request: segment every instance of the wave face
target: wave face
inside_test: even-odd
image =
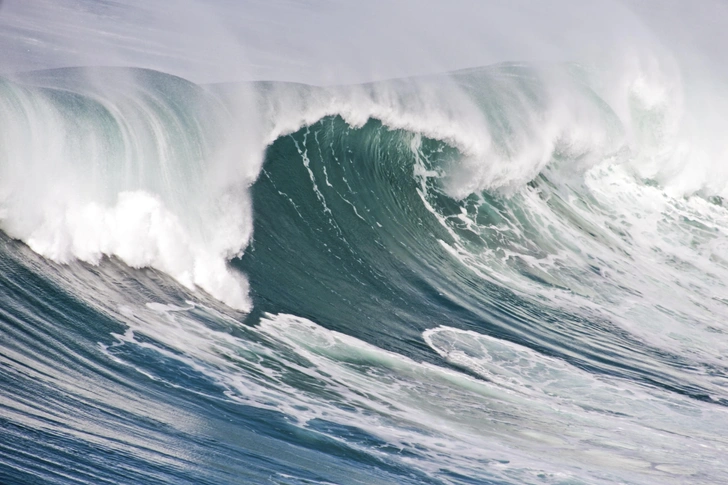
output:
[[[716,157],[722,149],[698,123],[701,104],[690,83],[647,63],[618,72],[582,65],[508,63],[438,75],[333,87],[274,82],[201,85],[161,72],[126,68],[57,69],[0,80],[0,320],[1,401],[0,478],[3,483],[428,483],[437,484],[728,483],[727,297],[728,175]]]

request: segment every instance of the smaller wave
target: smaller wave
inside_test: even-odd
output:
[[[224,317],[209,309],[190,303],[187,307],[153,304],[123,308],[127,332],[105,350],[114,360],[127,361],[140,349],[158,354],[224,387],[227,400],[284,413],[301,431],[334,436],[344,445],[392,467],[406,466],[423,472],[431,478],[442,479],[449,473],[528,483],[538,473],[603,484],[616,480],[638,483],[689,478],[695,483],[707,483],[726,474],[720,465],[725,434],[725,409],[659,389],[651,389],[616,377],[597,377],[570,364],[519,345],[473,332],[443,326],[423,332],[423,340],[455,369],[440,365],[418,362],[290,314],[265,314],[256,328],[239,327],[237,337],[201,324],[201,320],[215,321]],[[164,380],[151,363],[137,362],[132,366],[147,377]],[[557,464],[551,452],[546,463],[539,454],[543,446],[559,450]]]
[[[693,483],[704,482],[704,477],[712,477],[707,483],[726,473],[718,464],[716,452],[724,446],[726,410],[664,391],[642,387],[630,381],[608,376],[598,377],[561,360],[543,355],[529,348],[475,332],[442,326],[424,332],[423,337],[429,346],[450,363],[510,391],[516,400],[522,398],[520,412],[535,419],[524,421],[524,434],[533,433],[534,439],[557,436],[564,442],[552,443],[581,462],[600,463],[627,473],[648,476],[655,480],[673,480],[690,476]],[[543,425],[554,427],[552,432],[543,433]],[[671,436],[668,444],[664,438],[666,433]]]

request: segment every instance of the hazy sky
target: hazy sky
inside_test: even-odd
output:
[[[720,59],[728,46],[723,30],[728,20],[728,9],[724,1],[633,0],[626,2],[595,0],[430,0],[158,0],[153,2],[137,0],[5,0],[0,11],[0,71],[6,72],[71,65],[130,65],[159,69],[202,82],[253,79],[275,79],[319,83],[350,82],[441,71],[505,61],[599,61],[632,49],[665,50],[687,58],[703,56]]]

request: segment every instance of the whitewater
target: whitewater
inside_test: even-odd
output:
[[[693,8],[685,2],[557,1],[547,7],[530,2],[327,2],[190,1],[176,2],[6,1],[0,7],[0,482],[7,484],[265,483],[288,484],[728,484],[728,140],[727,40],[728,5],[709,0]]]

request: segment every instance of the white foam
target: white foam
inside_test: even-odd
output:
[[[263,144],[255,139],[255,129],[241,129],[243,134],[232,138],[239,117],[216,108],[213,96],[206,100],[211,106],[198,106],[186,99],[167,100],[162,93],[148,91],[143,76],[135,71],[114,71],[113,83],[106,83],[106,76],[92,72],[76,80],[82,105],[68,94],[49,97],[47,91],[10,84],[4,85],[2,123],[9,128],[2,135],[3,154],[0,160],[0,226],[8,235],[24,241],[36,252],[63,264],[76,258],[97,265],[104,256],[117,257],[131,267],[152,267],[168,274],[189,288],[200,287],[237,310],[250,310],[246,279],[227,266],[227,260],[243,252],[252,232],[251,206],[246,189],[259,170]],[[162,82],[180,82],[159,76]],[[243,102],[236,103],[236,109],[243,110]],[[200,91],[184,86],[200,97]],[[189,103],[180,109],[176,103]]]
[[[441,327],[424,332],[425,341],[446,360],[485,379],[480,380],[454,370],[415,361],[292,315],[265,315],[258,328],[238,327],[245,339],[204,327],[196,314],[212,310],[155,304],[126,310],[124,318],[131,331],[119,338],[119,345],[139,345],[192,368],[226,387],[228,399],[285,413],[300,427],[309,428],[322,421],[361,429],[389,445],[373,447],[335,435],[354,448],[414,467],[440,479],[443,468],[469,476],[489,477],[515,483],[530,483],[530,477],[541,474],[594,483],[621,481],[632,483],[670,482],[687,475],[695,483],[706,483],[725,474],[720,457],[727,448],[724,410],[677,395],[609,377],[599,378],[559,360],[524,347],[469,331]],[[387,453],[388,448],[408,453]],[[114,357],[125,359],[123,351]]]

